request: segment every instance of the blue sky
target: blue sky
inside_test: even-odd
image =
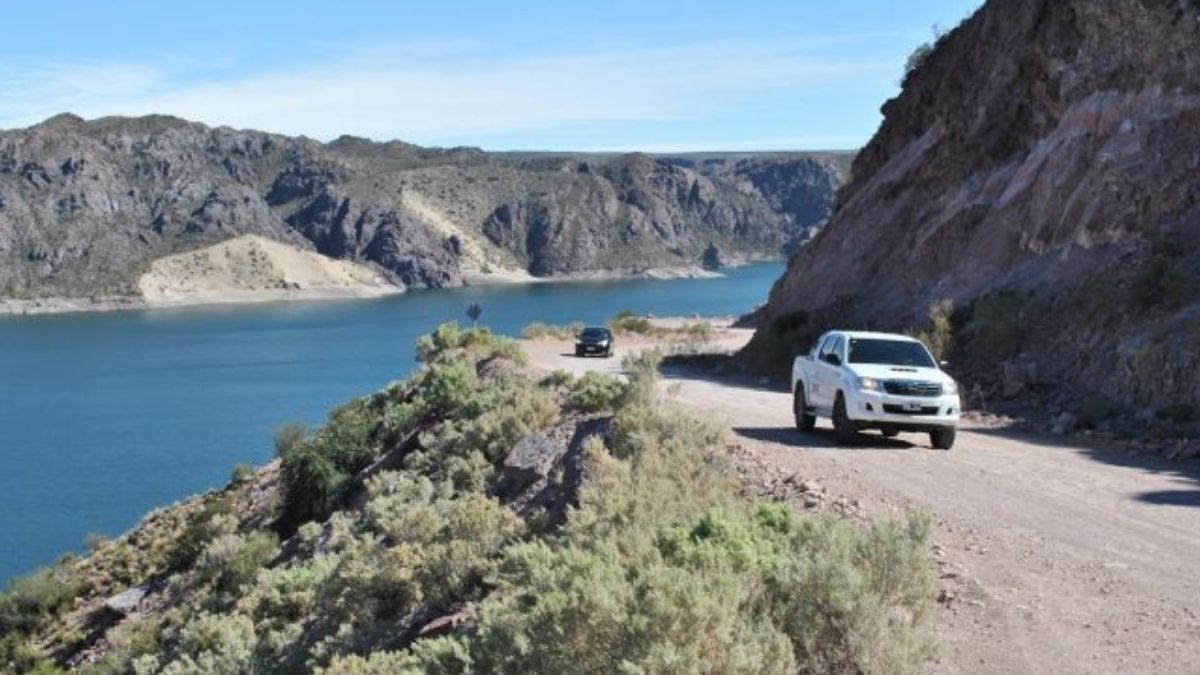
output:
[[[282,2],[42,1],[7,5],[0,28],[0,128],[23,127],[65,110],[87,117],[165,113],[206,122],[328,139],[345,134],[437,145],[475,145],[490,149],[656,150],[660,151],[856,148],[878,127],[880,104],[896,94],[905,59],[915,46],[930,39],[933,26],[952,27],[977,8],[980,0],[722,1],[677,2],[606,0],[535,2],[452,0],[417,2]]]

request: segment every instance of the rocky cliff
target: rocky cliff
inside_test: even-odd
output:
[[[333,257],[372,265],[396,284],[413,287],[450,287],[488,275],[558,276],[605,271],[629,274],[655,267],[689,267],[777,255],[809,237],[826,218],[846,157],[793,154],[667,157],[483,152],[470,148],[430,149],[398,142],[376,143],[347,136],[327,144],[259,132],[214,128],[169,117],[83,119],[64,114],[28,129],[0,132],[0,297],[134,295],[138,278],[158,258],[248,234],[261,235]]]
[[[1194,406],[1200,394],[1200,306],[1197,302],[1200,225],[1200,7],[1191,0],[992,0],[939,42],[920,66],[906,78],[901,95],[883,105],[884,123],[853,164],[853,179],[841,190],[828,226],[793,258],[758,317],[763,323],[745,357],[756,368],[785,368],[787,355],[808,347],[806,337],[835,324],[897,329],[922,327],[931,306],[949,300],[955,365],[978,381],[1013,394],[1025,388],[1069,391],[1101,401],[1097,406]]]

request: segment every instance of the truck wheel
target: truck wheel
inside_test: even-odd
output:
[[[950,450],[955,442],[956,436],[956,429],[953,427],[941,427],[930,432],[930,438],[932,446],[936,449],[945,450]]]
[[[585,356],[585,352],[584,352],[583,348],[581,348],[577,347],[575,351],[575,356],[579,358],[581,358]]]
[[[839,393],[836,399],[833,412],[833,422],[836,440],[839,445],[850,445],[856,439],[857,431],[847,414],[845,401],[843,395]]]
[[[807,403],[802,384],[797,386],[795,391],[793,409],[796,428],[802,432],[810,432],[814,429],[816,421],[816,416],[807,412]]]

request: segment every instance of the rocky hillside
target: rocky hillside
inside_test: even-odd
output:
[[[883,105],[884,123],[853,164],[853,180],[842,189],[828,226],[793,258],[758,317],[763,323],[745,357],[754,367],[784,369],[789,354],[806,348],[809,335],[833,325],[922,329],[932,306],[949,318],[954,366],[989,389],[1011,396],[1027,389],[1061,392],[1064,399],[1087,400],[1096,411],[1126,407],[1147,414],[1194,416],[1200,393],[1200,296],[1200,50],[1200,5],[1190,0],[992,0],[940,41],[904,83],[902,94]]]
[[[328,144],[258,132],[216,128],[167,117],[82,119],[65,114],[28,129],[0,132],[0,297],[135,295],[137,278],[159,257],[203,247],[242,234],[257,234],[339,258],[370,264],[395,283],[412,288],[453,286],[491,275],[555,276],[597,272],[634,273],[653,268],[688,268],[779,255],[809,237],[826,218],[846,157],[801,155],[652,157],[643,155],[492,154],[469,148],[429,149],[398,142],[378,143],[346,137]]]

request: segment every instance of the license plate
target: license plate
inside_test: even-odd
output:
[[[903,405],[903,410],[913,412],[920,411],[922,407],[920,403],[916,402],[905,402]]]

